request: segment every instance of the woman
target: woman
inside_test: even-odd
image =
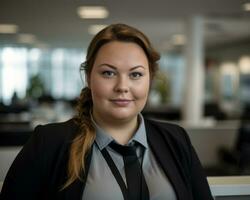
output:
[[[78,114],[75,118],[63,123],[51,124],[37,127],[32,137],[19,154],[10,169],[4,183],[2,190],[2,199],[89,199],[93,200],[97,199],[132,200],[146,199],[157,200],[173,199],[186,200],[207,200],[212,199],[208,184],[199,161],[186,133],[180,126],[144,119],[140,113],[146,104],[151,82],[157,69],[157,62],[160,56],[152,47],[146,36],[135,28],[122,24],[115,24],[107,27],[98,33],[91,42],[87,52],[86,62],[81,66],[85,71],[88,86],[82,90],[78,106]]]

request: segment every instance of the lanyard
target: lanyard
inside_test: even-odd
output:
[[[129,200],[128,190],[124,181],[112,158],[111,157],[106,148],[104,148],[101,152],[108,165],[116,180],[118,184],[119,185],[123,195],[124,199],[125,200]],[[140,199],[144,200],[148,200],[149,198],[148,189],[146,185],[144,176],[143,175],[142,168],[141,168],[141,172],[142,174],[140,184]],[[144,155],[145,150],[143,150],[142,155]],[[142,184],[142,182],[143,180],[145,184]],[[142,160],[141,163],[141,167],[142,167]],[[144,192],[147,191],[146,193]]]
[[[124,199],[125,200],[129,200],[128,197],[128,191],[124,181],[122,177],[113,160],[110,155],[106,149],[105,147],[101,152],[107,163],[116,180],[119,185],[123,195]]]

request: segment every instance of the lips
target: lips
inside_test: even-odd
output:
[[[112,99],[111,102],[118,106],[123,107],[125,107],[129,105],[133,100],[125,99]]]

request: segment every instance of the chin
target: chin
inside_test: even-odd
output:
[[[134,114],[130,113],[113,113],[109,115],[111,117],[115,120],[120,120],[124,121],[132,119],[138,115],[138,113],[132,113]]]

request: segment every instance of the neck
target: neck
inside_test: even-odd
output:
[[[93,113],[93,117],[94,119],[101,128],[105,130],[105,132],[106,132],[120,144],[123,145],[127,144],[130,139],[132,138],[138,127],[138,122],[137,117],[135,117],[132,119],[124,121],[119,121],[113,122],[115,121],[109,122],[104,120],[100,118]]]

